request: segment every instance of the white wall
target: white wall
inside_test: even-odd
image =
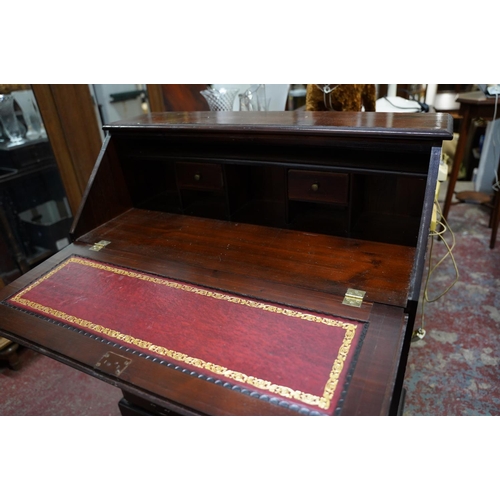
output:
[[[286,106],[290,84],[265,84],[266,99],[270,99],[269,111],[284,111]],[[213,84],[213,88],[219,89],[223,87],[229,89],[237,89],[238,93],[242,93],[250,87],[257,84]],[[238,96],[236,96],[233,107],[233,111],[239,111],[239,101]]]
[[[91,84],[90,86],[98,107],[100,108],[100,113],[102,117],[103,124],[107,124],[116,121],[135,117],[144,113],[141,106],[142,104],[140,97],[132,100],[113,102],[110,96],[112,94],[143,89],[146,87],[142,84]]]
[[[500,158],[500,118],[493,121],[489,121],[487,125],[485,137],[481,153],[479,164],[475,181],[475,190],[481,192],[489,194],[493,194],[493,184],[497,182],[496,176]]]

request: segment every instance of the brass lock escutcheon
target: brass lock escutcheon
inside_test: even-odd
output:
[[[111,351],[105,353],[101,358],[94,366],[95,369],[111,375],[118,376],[132,363],[132,360],[116,353]]]

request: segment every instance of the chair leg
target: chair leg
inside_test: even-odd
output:
[[[18,371],[21,367],[21,361],[19,356],[17,352],[19,345],[14,342],[0,352],[0,360],[5,360],[8,362],[10,369]]]
[[[500,196],[497,191],[494,196],[494,199],[492,211],[490,219],[490,225],[492,232],[490,242],[490,249],[493,249],[495,246],[498,229],[499,224],[500,220]]]

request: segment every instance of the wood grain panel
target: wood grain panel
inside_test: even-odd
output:
[[[148,84],[147,86],[151,112],[174,111],[209,111],[208,103],[199,92],[207,88],[207,84]]]
[[[72,212],[76,214],[89,178],[100,150],[102,143],[99,127],[88,85],[84,84],[76,85],[55,85],[37,84],[32,86],[56,160]]]
[[[108,250],[127,252],[147,258],[163,259],[217,272],[228,272],[234,280],[249,281],[257,279],[343,296],[349,287],[367,291],[366,301],[377,301],[404,307],[407,303],[411,270],[415,253],[415,248],[308,233],[194,217],[133,209],[81,237],[79,241],[92,244],[102,239],[113,241]],[[245,289],[244,285],[233,283],[236,292],[240,292]]]

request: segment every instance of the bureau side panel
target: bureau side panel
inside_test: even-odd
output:
[[[111,137],[106,137],[104,143],[92,173],[70,233],[73,240],[104,223],[121,214],[132,207],[132,203],[117,153],[115,143]]]

